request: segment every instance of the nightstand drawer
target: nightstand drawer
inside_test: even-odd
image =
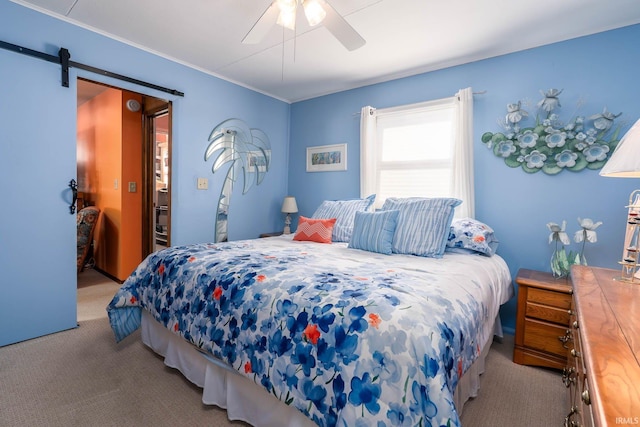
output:
[[[546,305],[563,309],[568,310],[571,306],[571,295],[567,293],[555,292],[531,287],[528,290],[528,301]]]
[[[567,350],[559,339],[559,337],[565,336],[567,328],[544,322],[531,319],[524,320],[524,344],[526,347],[543,351],[557,355],[566,358]]]
[[[526,304],[526,309],[525,313],[526,317],[539,319],[559,324],[565,326],[569,326],[570,316],[570,312],[568,308],[566,309],[558,308],[529,301]],[[532,288],[528,291],[531,292]]]
[[[514,353],[513,359],[515,363],[537,366],[542,366],[561,370],[566,367],[567,359],[567,350],[559,339],[560,336],[565,342],[569,340],[568,332],[570,323],[570,311],[572,299],[572,289],[567,280],[557,280],[551,273],[525,269],[520,269],[515,280],[518,285],[518,296]]]

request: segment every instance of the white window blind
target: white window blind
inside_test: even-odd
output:
[[[377,165],[377,193],[378,208],[389,197],[409,197],[416,196],[445,197],[451,193],[451,174],[453,150],[453,104],[448,102],[428,107],[411,108],[404,112],[379,113],[377,119],[377,152],[379,153]]]

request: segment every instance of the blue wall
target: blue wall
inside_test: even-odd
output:
[[[475,92],[487,92],[474,97],[474,156],[476,200],[476,217],[492,226],[501,242],[498,252],[506,260],[514,277],[520,267],[548,271],[552,249],[549,245],[547,223],[567,220],[567,230],[572,235],[578,228],[577,217],[603,221],[598,230],[598,243],[587,245],[586,256],[591,265],[616,268],[623,248],[626,209],[629,193],[640,185],[637,180],[600,177],[597,171],[585,170],[577,173],[566,171],[552,177],[542,173],[530,174],[508,167],[480,142],[482,133],[499,131],[497,120],[504,117],[507,104],[523,99],[531,100],[530,113],[535,113],[535,105],[541,98],[540,91],[552,88],[565,89],[561,96],[561,118],[566,120],[575,114],[578,98],[587,101],[577,112],[586,116],[600,113],[605,106],[613,113],[624,113],[618,120],[624,124],[623,133],[640,117],[640,48],[640,24],[621,29],[437,71],[295,103],[291,109],[289,192],[297,198],[300,214],[309,216],[324,199],[359,197],[359,110],[366,105],[381,108],[453,96],[458,89],[471,86]],[[348,143],[348,170],[343,172],[305,173],[306,146]],[[515,328],[515,298],[501,312],[505,329]],[[570,248],[579,249],[574,242]]]
[[[207,139],[214,126],[228,118],[242,119],[251,127],[262,129],[269,136],[272,147],[272,167],[260,186],[255,186],[244,196],[239,188],[232,195],[229,235],[233,239],[253,238],[264,232],[276,230],[283,223],[279,204],[286,194],[287,182],[289,104],[258,93],[67,23],[4,0],[0,5],[0,40],[57,56],[60,46],[70,50],[72,60],[184,92],[185,97],[179,97],[71,68],[72,78],[76,75],[138,92],[171,100],[173,104],[173,157],[172,244],[179,244],[213,240],[215,208],[226,170],[211,174],[212,160],[205,164],[204,151],[208,143]],[[53,73],[59,73],[59,67],[34,59],[31,66],[36,68],[49,67]],[[196,177],[209,178],[209,189],[205,191],[196,189]],[[69,117],[62,126],[76,129],[75,117]],[[36,118],[24,114],[24,125],[33,125]],[[68,91],[75,97],[74,85]],[[57,99],[51,99],[52,107],[57,103]]]
[[[228,118],[242,119],[251,127],[262,129],[270,137],[272,149],[272,168],[261,184],[244,195],[239,190],[232,194],[228,235],[232,239],[255,238],[262,232],[276,230],[282,223],[280,204],[287,191],[289,104],[244,88],[8,1],[0,3],[0,40],[57,56],[61,47],[68,48],[72,60],[184,92],[184,97],[175,96],[72,68],[69,89],[61,86],[61,66],[0,48],[0,179],[7,189],[2,200],[5,206],[0,215],[0,293],[0,323],[13,325],[0,331],[0,346],[76,326],[75,221],[68,208],[71,198],[67,182],[76,175],[76,78],[82,77],[152,96],[171,100],[173,104],[172,197],[172,245],[212,241],[216,206],[225,173],[211,174],[212,161],[205,163],[204,154],[210,132],[217,124]],[[209,177],[209,190],[196,190],[196,177]]]

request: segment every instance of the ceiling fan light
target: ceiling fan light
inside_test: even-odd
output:
[[[293,12],[281,10],[277,20],[277,24],[291,30],[295,30],[296,18],[296,12],[294,8]]]
[[[305,15],[307,19],[310,26],[314,26],[322,22],[326,16],[326,12],[322,6],[319,0],[304,0],[303,4]]]
[[[277,5],[281,12],[282,13],[295,13],[297,7],[298,1],[296,0],[276,0]]]

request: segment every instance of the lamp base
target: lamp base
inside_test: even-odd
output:
[[[622,270],[621,275],[614,278],[614,281],[618,281],[633,284],[640,284],[640,272],[638,264],[634,263],[624,262],[626,261],[622,261],[618,263],[622,265]]]
[[[291,218],[289,213],[287,213],[284,224],[285,224],[283,234],[287,235],[290,234],[291,234],[290,227],[291,222]]]

